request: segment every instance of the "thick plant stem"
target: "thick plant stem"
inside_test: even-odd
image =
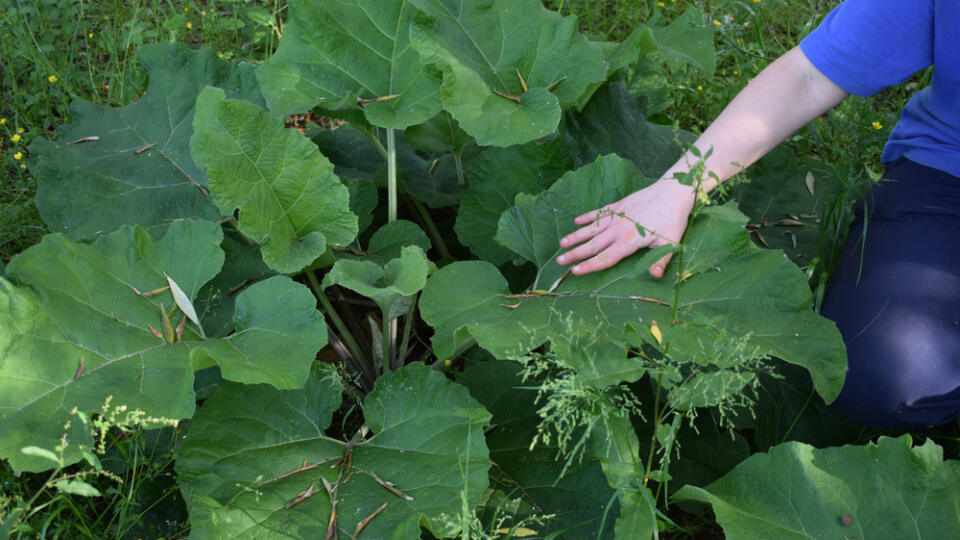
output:
[[[388,222],[394,222],[397,218],[397,173],[395,129],[387,129],[388,191]],[[394,319],[388,323],[385,321],[382,340],[383,339],[384,344],[383,348],[384,352],[383,366],[395,371],[398,367],[390,352],[397,338],[397,321]]]
[[[416,302],[412,303],[405,317],[405,321],[401,344],[399,348],[396,352],[397,363],[398,367],[402,364],[407,352],[412,325],[412,322],[416,306]]]
[[[388,155],[387,151],[376,135],[376,128],[372,128],[372,130],[368,130],[362,129],[360,130],[371,142],[384,159],[387,160],[388,159]]]
[[[381,364],[381,368],[384,374],[387,370],[394,371],[394,363],[391,352],[393,343],[393,339],[396,331],[396,320],[389,320],[384,319],[382,322],[382,351],[383,359]]]
[[[386,129],[387,139],[388,182],[388,222],[394,222],[397,218],[397,175],[396,154],[395,129]]]
[[[324,311],[328,316],[340,334],[341,338],[344,342],[359,364],[363,365],[367,369],[373,369],[368,364],[367,358],[362,354],[359,347],[333,307],[323,290],[313,271],[308,270],[306,273],[312,289],[320,301]]]
[[[428,230],[429,235],[432,237],[434,247],[439,251],[442,259],[453,259],[448,248],[443,240],[437,227],[426,208],[420,201],[414,198],[410,198],[413,204],[423,221]]]

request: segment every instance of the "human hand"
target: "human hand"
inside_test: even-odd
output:
[[[591,211],[575,218],[575,224],[582,227],[560,240],[560,247],[565,248],[575,247],[557,257],[557,264],[566,265],[582,261],[572,268],[572,274],[580,275],[608,268],[640,249],[680,243],[696,198],[694,187],[678,183],[675,179],[661,179],[655,183],[601,209]],[[654,263],[648,271],[655,278],[660,278],[673,254],[668,254]],[[641,236],[637,227],[642,227],[646,235]]]

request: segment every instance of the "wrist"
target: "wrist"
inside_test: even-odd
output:
[[[668,194],[670,199],[675,200],[684,201],[682,202],[691,209],[694,205],[698,191],[705,193],[708,191],[703,184],[698,185],[694,184],[686,184],[675,178],[664,176],[655,183],[654,185]]]

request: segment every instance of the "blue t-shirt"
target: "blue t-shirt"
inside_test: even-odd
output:
[[[960,177],[960,33],[960,0],[847,0],[832,11],[817,28],[802,41],[800,46],[811,62],[828,78],[846,91],[859,96],[870,96],[886,88],[903,82],[918,70],[934,65],[931,85],[916,93],[906,105],[884,148],[882,161],[889,162],[902,156]]]

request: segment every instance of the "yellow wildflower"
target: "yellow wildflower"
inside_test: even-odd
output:
[[[202,9],[200,13],[202,17],[206,16],[206,11]]]
[[[877,130],[879,130],[883,128],[883,125],[878,121],[873,121],[872,124],[873,128]]]
[[[47,79],[49,83],[56,83],[58,79],[57,78],[55,75],[49,75]]]
[[[444,361],[444,365],[448,367],[452,364],[451,360],[449,359],[445,359]]]
[[[11,142],[16,143],[20,141],[21,140],[21,136],[19,134],[15,134],[10,138]]]
[[[21,166],[20,164],[21,169],[26,169],[27,167],[27,165],[22,163]]]
[[[88,33],[88,38],[93,38],[94,34],[92,33]]]
[[[665,6],[664,2],[660,1],[662,2],[658,2],[657,5],[659,7],[663,7]]]
[[[186,25],[186,27],[188,30],[192,28],[192,24],[191,22],[187,22]]]
[[[703,90],[702,86],[699,85],[696,87],[698,91],[702,91]]]
[[[7,121],[7,119],[5,118],[0,118],[0,125],[5,125]]]
[[[19,161],[20,160],[24,157],[23,156],[22,152],[18,152],[13,155],[14,159]]]
[[[184,6],[183,10],[186,14],[189,11],[189,7],[185,7]]]
[[[724,24],[720,21],[716,19],[714,19],[713,22],[714,25],[718,27],[722,27],[723,25]]]
[[[16,133],[21,134],[25,132],[25,129],[21,127],[19,128],[17,128]]]

